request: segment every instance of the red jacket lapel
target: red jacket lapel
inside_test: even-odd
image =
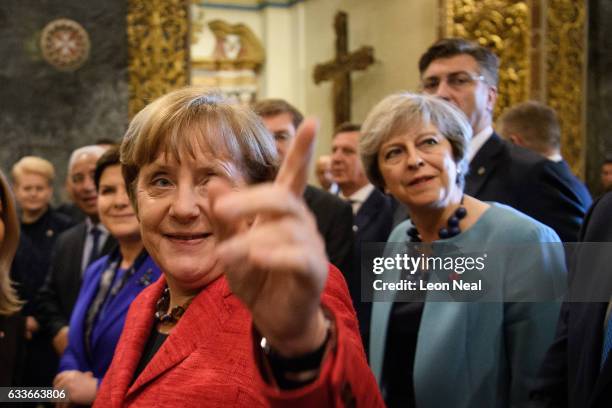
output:
[[[224,298],[230,295],[229,289],[225,279],[221,277],[204,288],[201,293],[196,296],[178,323],[160,348],[133,384],[127,391],[127,398],[165,372],[176,366],[193,353],[197,348],[207,344],[214,344],[215,340],[211,338],[221,336],[223,326],[229,316],[228,310],[224,307]],[[150,330],[154,312],[155,302],[149,302],[143,306],[147,308],[138,314],[138,318],[149,321],[148,326]],[[149,332],[143,333],[138,334],[144,339],[144,343],[138,345],[134,343],[134,347],[138,347],[138,358],[134,365],[130,364],[132,374],[140,358],[141,352],[149,336]],[[160,289],[157,296],[156,301],[161,294]],[[209,339],[204,343],[202,339]]]

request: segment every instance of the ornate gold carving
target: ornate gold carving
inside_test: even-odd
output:
[[[188,39],[189,31],[188,12],[189,0],[128,0],[128,14],[127,19],[129,90],[130,94],[129,111],[130,118],[147,104],[156,98],[172,90],[188,84]]]
[[[547,10],[546,60],[547,72],[547,103],[557,111],[561,125],[563,137],[562,153],[576,174],[582,174],[584,166],[584,156],[582,152],[584,133],[583,107],[584,103],[584,77],[586,48],[585,43],[585,2],[572,0],[549,0]]]
[[[585,29],[586,1],[564,0],[528,0],[524,1],[504,0],[443,0],[444,4],[443,28],[442,35],[468,38],[490,47],[500,56],[500,82],[496,114],[514,104],[532,98],[542,99],[557,111],[561,125],[563,137],[562,152],[576,174],[581,174],[584,166],[582,151],[584,132],[583,108],[585,103],[583,94],[586,48]],[[545,29],[540,29],[539,21],[530,22],[532,11],[538,17],[540,9],[546,17]],[[546,76],[542,81],[545,86],[541,87],[539,75],[545,72]],[[538,40],[540,33],[546,33],[542,44]],[[539,72],[540,61],[545,64],[545,69]],[[538,53],[544,54],[541,61]],[[535,86],[531,89],[532,78]],[[535,50],[533,55],[529,50]],[[537,67],[532,71],[531,66]]]
[[[493,50],[500,58],[498,96],[495,113],[496,115],[508,107],[529,98],[530,82],[530,17],[527,1],[497,0],[446,0],[446,19],[443,34],[448,37],[460,37],[473,40]]]
[[[264,61],[265,57],[265,51],[260,41],[248,26],[242,23],[236,24],[230,24],[221,20],[214,20],[207,23],[213,33],[217,41],[215,50],[211,58],[194,60],[191,65],[198,68],[217,70],[235,70],[244,69],[256,71],[260,68]]]

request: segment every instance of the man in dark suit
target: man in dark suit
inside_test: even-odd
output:
[[[442,39],[430,47],[420,59],[419,66],[423,92],[437,96],[457,105],[466,115],[474,132],[469,151],[470,168],[466,178],[465,193],[485,201],[497,201],[511,206],[553,228],[564,242],[575,241],[586,209],[580,197],[555,163],[533,152],[502,140],[492,129],[492,115],[497,95],[498,69],[499,62],[497,56],[488,49],[463,39]]]
[[[555,111],[546,105],[536,101],[528,101],[516,105],[505,111],[498,121],[500,125],[500,134],[506,139],[517,145],[533,151],[552,161],[559,175],[573,191],[580,201],[579,205],[583,208],[589,208],[592,203],[591,195],[586,187],[573,173],[561,154],[561,129]]]
[[[355,225],[356,239],[357,243],[368,242],[386,242],[393,226],[393,219],[396,206],[395,200],[375,188],[367,178],[358,153],[358,145],[360,134],[360,125],[346,123],[341,125],[336,130],[332,142],[332,176],[334,181],[340,189],[340,197],[350,202],[355,216]]]
[[[340,189],[340,197],[350,202],[355,216],[356,248],[356,261],[359,266],[364,244],[386,242],[393,227],[396,214],[397,202],[391,197],[381,192],[370,183],[366,176],[358,151],[358,145],[360,134],[360,125],[348,124],[341,124],[336,130],[332,142],[332,176],[334,181]],[[371,307],[371,302],[361,302],[361,289],[371,287],[369,280],[374,275],[366,273],[355,274],[355,279],[349,281],[349,289],[354,300],[362,337],[367,352],[369,342]]]
[[[354,270],[353,261],[354,235],[352,230],[353,218],[350,206],[335,196],[327,192],[307,184],[303,197],[306,204],[315,217],[319,231],[325,240],[326,250],[329,260],[342,271],[346,279],[349,280]],[[289,146],[294,137],[299,126],[303,120],[303,115],[292,105],[281,99],[267,99],[257,102],[253,107],[254,111],[261,117],[264,124],[274,138],[278,153],[282,162]]]
[[[608,193],[594,203],[587,215],[580,234],[580,241],[584,243],[577,248],[573,264],[570,270],[570,291],[562,308],[555,340],[545,357],[535,389],[532,394],[533,407],[602,408],[612,406],[612,270],[610,266],[610,244],[612,240],[612,193]],[[605,246],[594,244],[598,242],[607,242]]]
[[[51,254],[50,267],[44,284],[38,292],[37,307],[34,313],[43,331],[48,334],[58,355],[62,354],[67,344],[69,319],[80,289],[83,272],[91,262],[110,251],[115,242],[98,219],[97,204],[97,194],[93,178],[96,162],[106,149],[99,146],[92,145],[79,148],[72,153],[69,163],[68,173],[72,187],[74,203],[88,216],[85,220],[60,234],[57,238]]]

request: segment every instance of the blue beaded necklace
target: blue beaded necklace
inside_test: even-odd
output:
[[[449,218],[447,222],[447,226],[440,228],[438,234],[440,239],[447,239],[455,236],[461,233],[461,230],[459,226],[460,220],[466,217],[467,213],[466,209],[463,205],[464,199],[463,195],[461,199],[460,205],[455,211]],[[422,242],[420,235],[416,227],[414,225],[406,231],[410,242]]]

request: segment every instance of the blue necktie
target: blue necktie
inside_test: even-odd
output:
[[[93,238],[92,243],[93,244],[90,251],[88,259],[87,266],[88,266],[93,262],[99,257],[98,250],[99,244],[99,240],[101,233],[100,229],[94,226],[89,232]]]
[[[602,351],[601,368],[603,369],[604,366],[612,348],[612,313],[610,313],[607,322],[605,329]]]

